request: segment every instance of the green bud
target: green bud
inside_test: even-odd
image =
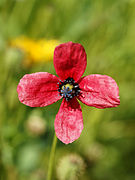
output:
[[[45,133],[46,131],[46,122],[37,111],[33,111],[35,112],[31,112],[33,113],[31,114],[26,122],[25,126],[27,130],[30,135],[34,135],[38,136],[36,135],[41,135]]]
[[[78,177],[82,175],[84,171],[85,167],[85,164],[83,158],[76,154],[69,154],[71,155],[64,156],[60,161],[58,165],[57,172],[57,176],[59,180],[78,180]]]

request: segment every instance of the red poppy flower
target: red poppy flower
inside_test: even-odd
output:
[[[60,108],[55,120],[55,129],[56,135],[63,143],[67,144],[72,142],[79,138],[83,128],[83,122],[82,111],[77,99],[89,106],[93,106],[97,108],[109,108],[118,106],[120,104],[119,95],[119,90],[117,85],[115,81],[111,77],[104,75],[95,74],[82,77],[86,67],[87,62],[86,58],[86,54],[83,46],[77,43],[68,42],[57,46],[54,52],[54,66],[57,74],[59,78],[47,72],[40,72],[31,74],[27,74],[21,79],[17,88],[18,96],[20,101],[24,104],[31,107],[43,107],[51,104],[63,98]]]

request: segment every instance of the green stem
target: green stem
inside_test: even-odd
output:
[[[54,135],[53,142],[50,154],[49,164],[48,171],[48,175],[47,180],[51,180],[53,168],[54,161],[55,153],[56,146],[57,142],[57,138],[55,134]]]

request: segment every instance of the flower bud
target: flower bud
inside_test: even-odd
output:
[[[97,143],[93,143],[95,144],[91,144],[90,147],[89,145],[85,151],[85,155],[88,161],[93,164],[94,163],[96,162],[104,156],[105,150],[104,148],[101,144]]]
[[[45,133],[46,129],[46,121],[41,118],[40,116],[36,115],[31,115],[28,119],[26,123],[26,128],[28,132],[32,135],[41,135]]]
[[[82,175],[84,171],[85,167],[85,165],[84,161],[79,155],[75,154],[69,154],[71,155],[64,156],[60,161],[58,165],[57,172],[57,176],[59,180],[68,180],[66,179],[73,180],[78,180],[78,177]]]

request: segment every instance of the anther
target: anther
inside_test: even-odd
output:
[[[62,82],[60,79],[60,81],[58,91],[62,97],[66,99],[66,101],[68,101],[73,98],[73,97],[78,96],[79,92],[80,94],[80,89],[78,84],[76,83],[75,83],[74,79],[69,77],[70,78],[68,78]]]

